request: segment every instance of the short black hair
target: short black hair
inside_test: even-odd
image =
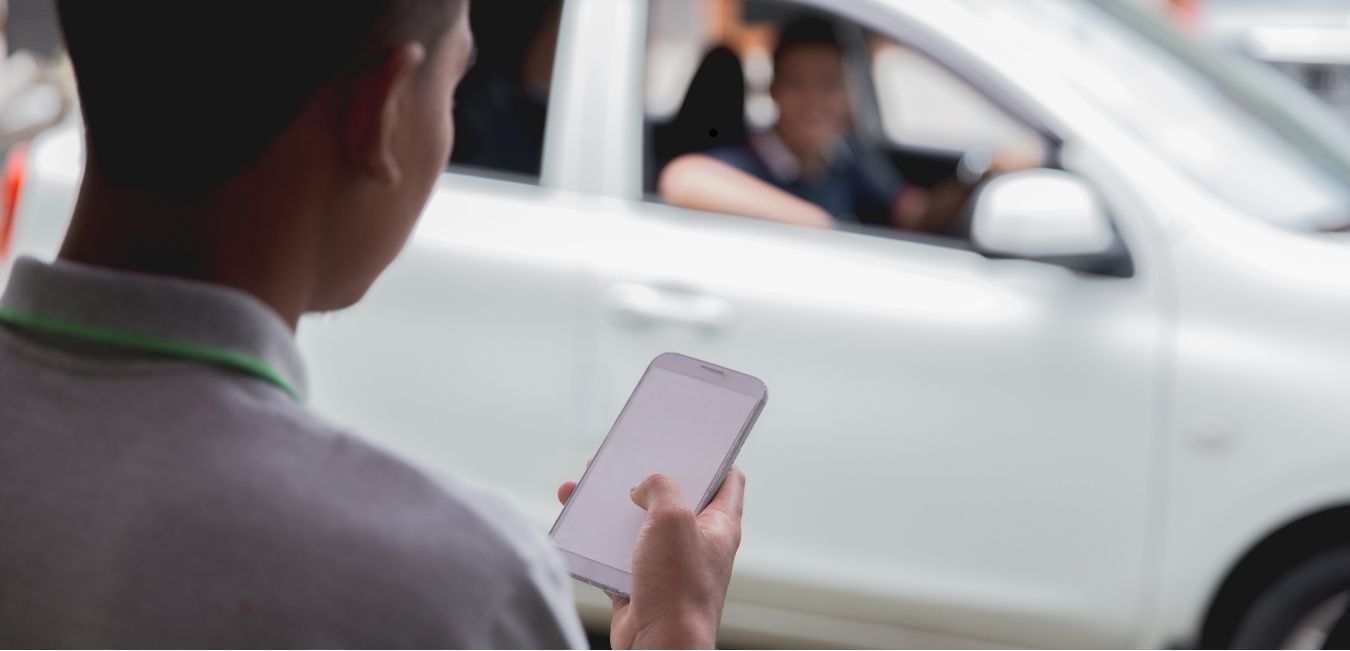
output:
[[[793,17],[782,25],[773,54],[773,63],[776,70],[785,53],[795,47],[816,45],[829,47],[842,52],[842,46],[835,25],[829,18],[816,14],[804,14]]]
[[[252,162],[322,86],[367,54],[401,41],[420,40],[431,50],[459,14],[462,0],[57,0],[58,15],[76,78],[90,158],[111,182],[164,195],[193,196],[204,194]]]

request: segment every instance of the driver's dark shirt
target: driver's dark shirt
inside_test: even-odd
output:
[[[785,147],[772,132],[752,135],[742,143],[711,149],[705,154],[819,206],[843,222],[888,224],[891,207],[908,186],[885,161],[859,153],[859,149],[841,143],[823,176],[815,179],[802,178],[796,170],[795,160],[789,160]]]

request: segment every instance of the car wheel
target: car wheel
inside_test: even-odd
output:
[[[1350,648],[1350,609],[1341,618],[1339,622],[1332,628],[1323,646],[1324,649],[1346,649]]]
[[[1232,649],[1322,649],[1328,641],[1328,637],[1350,608],[1350,548],[1342,548],[1321,554],[1290,568],[1257,597],[1245,614],[1231,642]]]

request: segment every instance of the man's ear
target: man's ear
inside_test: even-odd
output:
[[[403,111],[409,106],[416,73],[427,57],[424,46],[416,42],[406,42],[386,51],[385,56],[376,63],[360,70],[354,75],[350,89],[348,110],[342,127],[344,147],[348,156],[361,172],[387,185],[397,185],[401,179],[401,171],[395,149],[395,140],[400,119],[404,119]]]

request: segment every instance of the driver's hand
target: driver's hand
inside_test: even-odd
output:
[[[989,176],[997,176],[1041,167],[1044,163],[1044,157],[1027,151],[1010,148],[1004,148],[994,152],[990,167]]]
[[[945,233],[971,195],[972,189],[955,181],[945,181],[928,190],[914,186],[907,188],[895,203],[892,215],[892,224],[902,230],[935,233]]]
[[[648,512],[635,546],[630,600],[611,596],[614,606],[610,637],[613,649],[652,648],[714,648],[734,559],[740,543],[745,474],[733,464],[712,501],[697,517],[684,502],[674,481],[664,474],[652,475],[630,491],[634,503]],[[565,504],[577,485],[570,481],[559,486],[558,499]]]

